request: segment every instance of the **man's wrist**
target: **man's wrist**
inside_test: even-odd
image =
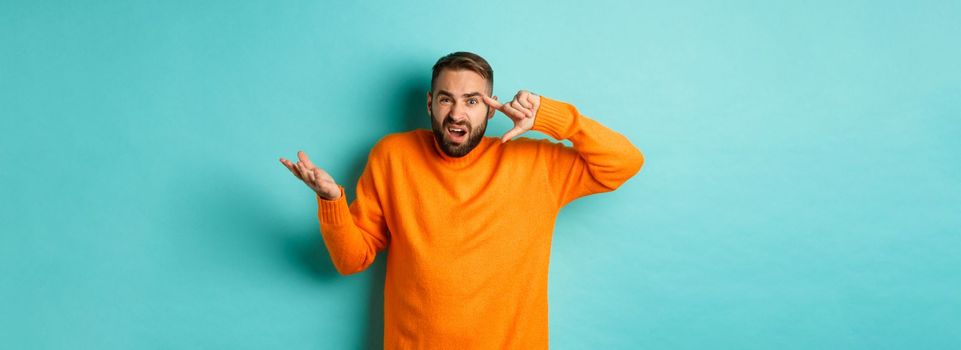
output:
[[[532,130],[538,131],[548,135],[558,140],[563,140],[570,136],[570,129],[577,111],[575,107],[567,103],[551,99],[544,96],[540,96],[539,104],[537,113]]]
[[[343,188],[340,188],[340,190],[335,197],[331,198],[329,198],[321,193],[317,191],[315,191],[316,195],[321,199],[327,201],[336,201],[340,199],[344,194],[343,192],[344,192]]]

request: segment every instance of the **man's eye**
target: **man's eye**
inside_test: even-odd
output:
[[[477,100],[475,99],[470,99],[469,98],[468,103],[472,104],[476,104],[477,102]]]
[[[441,101],[442,103],[446,103],[450,101],[450,100],[446,98],[442,98]]]

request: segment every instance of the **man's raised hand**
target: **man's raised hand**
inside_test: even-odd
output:
[[[304,151],[298,151],[299,162],[295,163],[280,157],[280,162],[292,172],[295,176],[301,180],[317,193],[320,197],[326,200],[336,200],[340,198],[341,194],[340,187],[328,173],[314,165]]]
[[[500,111],[514,121],[514,127],[502,136],[501,141],[505,142],[531,129],[534,124],[534,119],[538,110],[541,97],[526,90],[521,90],[515,95],[514,99],[506,103],[502,104],[485,95],[482,96],[486,104]]]

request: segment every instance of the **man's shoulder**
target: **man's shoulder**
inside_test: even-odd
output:
[[[387,157],[393,154],[411,152],[423,146],[425,139],[432,137],[429,130],[418,129],[404,132],[390,133],[381,138],[374,146],[371,151],[370,157]]]

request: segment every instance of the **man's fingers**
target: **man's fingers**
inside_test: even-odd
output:
[[[299,163],[301,167],[301,171],[304,176],[305,179],[312,188],[317,182],[314,177],[314,173],[310,167],[309,169],[305,163],[301,162],[302,163]]]
[[[537,110],[539,107],[539,99],[536,95],[532,94],[527,94],[526,99],[531,105],[531,109],[532,111],[536,116]]]
[[[515,127],[503,135],[501,139],[502,143],[506,142],[517,136],[521,134],[525,131],[523,128],[519,127]]]
[[[302,178],[295,166],[290,161],[283,158],[280,159],[281,162],[293,175],[299,179],[303,179]]]
[[[502,105],[503,104],[501,104],[495,100],[485,95],[481,94],[482,97],[485,103],[490,106],[496,109],[501,109]]]
[[[519,102],[518,103],[525,108],[530,109],[533,107],[533,104],[528,98],[530,94],[525,91],[521,91],[523,92],[520,92],[516,95],[514,100]]]
[[[338,190],[338,186],[332,177],[327,172],[320,168],[309,164],[309,160],[304,152],[298,152],[298,157],[302,161],[295,163],[281,157],[280,162],[295,176],[316,192],[320,193],[325,191],[325,193]]]
[[[521,112],[524,116],[528,118],[533,117],[533,116],[529,108],[525,107],[519,100],[515,100],[510,103],[510,104],[513,108]]]
[[[313,168],[315,167],[313,163],[310,160],[307,155],[304,151],[299,151],[298,153],[298,157],[302,163],[303,162],[307,167],[308,168]]]
[[[525,114],[521,111],[518,110],[509,104],[504,104],[500,110],[510,117],[512,119],[516,120],[525,118]]]
[[[315,185],[318,183],[317,178],[316,180],[315,173],[310,169],[305,169],[308,177],[311,183]]]
[[[302,162],[299,162],[294,164],[294,166],[300,176],[299,176],[302,180],[307,181],[307,179]]]
[[[539,102],[537,101],[539,101],[536,95],[532,93],[530,93],[526,95],[525,99],[530,103],[532,107],[538,104]]]

